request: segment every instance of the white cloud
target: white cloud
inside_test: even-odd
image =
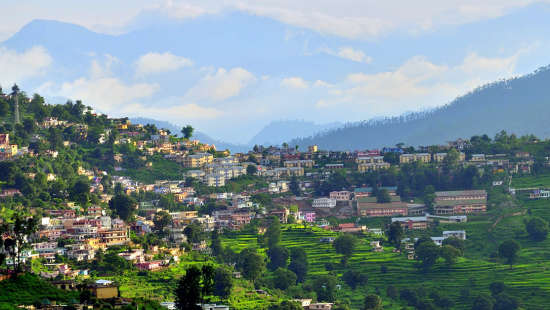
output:
[[[124,114],[132,116],[142,116],[167,120],[176,123],[180,123],[184,120],[212,120],[218,118],[223,115],[222,111],[209,107],[203,107],[194,103],[184,104],[177,103],[172,105],[159,107],[157,106],[146,106],[142,104],[131,104],[124,107],[123,110]],[[178,98],[173,101],[181,102],[183,98]]]
[[[434,29],[442,25],[462,24],[502,16],[513,10],[538,2],[549,2],[545,0],[434,0],[402,1],[352,0],[328,1],[304,0],[300,1],[290,0],[223,0],[122,0],[114,1],[102,0],[54,5],[46,1],[31,0],[27,2],[13,1],[4,5],[4,10],[12,13],[5,16],[0,27],[0,40],[14,33],[24,25],[34,19],[50,19],[76,23],[100,32],[118,33],[137,16],[142,12],[155,11],[173,18],[188,19],[207,14],[214,14],[234,10],[242,11],[275,19],[284,23],[328,34],[351,38],[372,38],[397,30],[402,30],[414,33]]]
[[[83,77],[71,82],[66,82],[61,85],[59,95],[70,98],[81,99],[87,104],[92,106],[98,110],[105,113],[118,112],[120,108],[137,100],[151,96],[159,89],[159,85],[153,84],[141,83],[128,85],[117,78],[113,77],[87,78]]]
[[[363,51],[355,49],[351,47],[341,47],[336,51],[328,48],[324,48],[319,51],[338,57],[352,61],[357,62],[363,63],[367,63],[367,64],[372,62],[372,58],[371,57],[366,55]]]
[[[313,85],[314,87],[318,87],[331,88],[335,86],[327,82],[320,80],[316,80]]]
[[[151,52],[141,56],[136,62],[136,76],[144,77],[145,75],[162,73],[167,72],[176,71],[184,67],[192,66],[193,62],[189,59],[184,57],[177,56],[169,52],[161,53],[155,53]]]
[[[306,89],[309,87],[308,82],[303,79],[300,77],[287,77],[289,78],[285,78],[281,81],[281,85],[285,87],[297,89]]]
[[[209,73],[204,77],[194,86],[189,90],[185,96],[188,100],[197,101],[222,101],[238,95],[249,85],[257,80],[253,74],[243,68],[237,67],[228,71],[224,68],[220,68],[214,73]]]
[[[387,115],[398,115],[408,111],[413,111],[426,108],[432,108],[446,103],[458,96],[462,95],[476,87],[495,80],[514,76],[515,69],[518,57],[528,49],[523,49],[508,57],[483,57],[473,53],[466,55],[462,62],[456,65],[435,64],[422,56],[416,56],[409,59],[395,70],[369,74],[363,73],[354,73],[347,76],[346,80],[338,84],[327,92],[327,96],[316,101],[316,108],[327,108],[340,105],[346,105],[355,109],[366,111],[371,114],[369,117]]]
[[[461,24],[502,16],[514,9],[520,8],[536,2],[548,2],[544,0],[486,0],[482,2],[475,0],[453,0],[441,1],[435,0],[401,1],[382,1],[370,0],[358,1],[354,0],[326,1],[305,0],[301,1],[289,0],[228,0],[224,1],[210,0],[189,0],[179,1],[173,0],[160,7],[165,11],[169,11],[171,16],[179,16],[183,18],[190,18],[205,14],[219,13],[228,10],[238,10],[272,18],[287,24],[314,30],[323,33],[350,38],[372,38],[397,30],[403,30],[414,33],[434,29],[439,26]]]
[[[19,83],[24,80],[30,78],[43,74],[53,61],[46,49],[40,46],[36,46],[19,53],[13,50],[8,49],[4,47],[0,47],[0,85],[7,87],[14,83]]]

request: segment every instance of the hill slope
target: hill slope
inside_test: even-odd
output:
[[[547,122],[550,117],[550,67],[544,67],[531,74],[521,77],[486,85],[456,99],[447,105],[429,112],[412,114],[384,120],[353,123],[337,129],[306,138],[298,138],[290,142],[290,145],[298,144],[302,147],[309,145],[316,144],[324,149],[341,150],[348,150],[364,148],[374,148],[394,145],[401,142],[414,146],[421,145],[439,144],[461,137],[467,138],[477,134],[494,134],[502,130],[515,133],[517,135],[534,134],[542,138],[550,138],[550,129]]]

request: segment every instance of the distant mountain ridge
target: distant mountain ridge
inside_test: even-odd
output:
[[[324,124],[318,124],[310,121],[300,120],[282,120],[278,121],[274,121],[268,124],[249,141],[249,145],[280,145],[285,142],[287,142],[298,137],[305,137],[324,132],[324,131],[342,126],[343,124],[339,122],[336,122]]]
[[[308,145],[317,144],[323,149],[340,150],[349,150],[384,147],[402,143],[414,146],[422,145],[441,144],[460,137],[467,138],[477,134],[486,134],[493,135],[503,129],[517,135],[534,134],[541,138],[550,138],[550,130],[550,65],[539,69],[531,74],[516,78],[496,82],[480,87],[442,107],[426,112],[412,113],[399,117],[353,123],[347,124],[343,127],[331,130],[305,138],[299,138],[292,140],[288,144],[304,147]]]

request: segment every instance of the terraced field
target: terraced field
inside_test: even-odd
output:
[[[521,237],[522,248],[520,263],[511,269],[509,266],[488,261],[486,255],[484,259],[463,257],[452,268],[448,268],[440,261],[431,271],[424,273],[418,269],[415,261],[407,260],[402,254],[394,253],[389,246],[383,253],[372,252],[369,244],[370,238],[361,236],[359,244],[347,267],[361,271],[368,275],[368,284],[354,291],[342,282],[342,288],[338,293],[339,298],[349,300],[355,310],[360,307],[367,292],[379,292],[384,298],[387,309],[400,309],[403,305],[398,301],[393,301],[385,296],[385,290],[389,285],[401,288],[409,288],[422,287],[428,290],[432,289],[443,292],[454,300],[456,309],[470,309],[472,297],[482,292],[489,293],[489,284],[495,281],[502,281],[509,287],[510,293],[520,298],[525,309],[540,309],[541,305],[550,302],[550,264],[546,257],[550,258],[550,241],[546,241],[541,244],[536,244]],[[289,247],[302,247],[307,251],[310,268],[309,277],[329,273],[325,269],[325,263],[332,263],[337,267],[333,272],[340,276],[346,270],[340,267],[340,257],[329,244],[318,242],[321,237],[337,235],[335,233],[317,228],[302,228],[287,225],[282,233],[282,245]],[[476,237],[482,244],[487,239],[483,236],[491,226],[492,222],[488,219],[462,224],[462,228],[472,233],[468,235],[474,245]],[[514,231],[507,229],[518,224],[522,217],[511,217],[503,219],[493,232],[495,240],[504,240],[508,237],[513,237]],[[240,235],[224,240],[224,243],[236,250],[257,245],[256,237],[251,235]],[[380,270],[383,264],[388,270],[384,273]],[[461,225],[448,225],[454,228]],[[497,248],[491,245],[491,251]],[[470,251],[476,252],[473,247]]]

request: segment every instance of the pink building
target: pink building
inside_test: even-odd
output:
[[[300,211],[299,214],[299,219],[306,222],[311,223],[315,222],[316,220],[316,215],[315,211]]]

